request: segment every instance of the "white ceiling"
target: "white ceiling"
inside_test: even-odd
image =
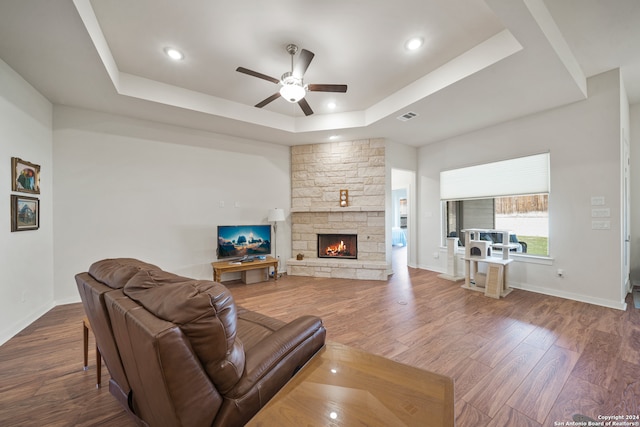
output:
[[[276,3],[259,0],[232,2],[205,0],[138,0],[130,2],[107,0],[4,0],[0,1],[0,57],[54,104],[75,106],[285,145],[326,142],[332,134],[343,140],[379,137],[418,146],[585,98],[587,77],[620,67],[631,104],[640,100],[640,0],[404,0],[398,3],[385,0],[281,0]],[[278,78],[292,66],[285,46],[291,42],[316,54],[305,76],[305,83],[348,84],[348,93],[308,93],[306,98],[316,114],[306,118],[298,106],[279,98],[260,110],[253,105],[278,91],[276,84],[234,71],[240,66]],[[169,45],[184,51],[185,60],[170,62],[162,50]],[[425,39],[423,48],[409,53],[403,43],[415,35]],[[397,117],[411,110],[419,116],[403,123]],[[326,107],[329,100],[338,104],[333,111]]]

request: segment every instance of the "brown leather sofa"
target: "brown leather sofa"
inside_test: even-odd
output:
[[[75,276],[83,304],[105,363],[111,375],[110,390],[140,424],[152,426],[242,426],[324,345],[326,333],[321,320],[314,316],[304,316],[287,323],[236,306],[230,291],[220,283],[182,277],[162,270],[156,266],[133,259],[122,258],[102,260],[93,264],[87,272]]]

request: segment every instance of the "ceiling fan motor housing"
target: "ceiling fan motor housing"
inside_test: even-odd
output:
[[[286,47],[286,51],[292,56],[296,54],[298,50],[298,46],[294,44],[288,44]]]

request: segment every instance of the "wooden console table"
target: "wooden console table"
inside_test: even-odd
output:
[[[311,426],[351,426],[360,425],[442,427],[454,427],[454,386],[451,378],[404,364],[337,343],[329,342],[250,420],[247,426],[259,427],[274,426],[286,427]]]
[[[221,282],[222,273],[240,272],[257,269],[273,267],[274,269],[274,277],[276,281],[278,277],[278,259],[269,256],[268,255],[264,261],[256,258],[252,261],[248,262],[226,261],[211,262],[213,270],[213,280],[217,282]]]

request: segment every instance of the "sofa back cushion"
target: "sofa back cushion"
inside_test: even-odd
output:
[[[245,353],[242,343],[236,336],[237,319],[236,306],[232,296],[228,289],[220,283],[210,281],[190,279],[159,270],[140,270],[128,281],[123,290],[125,294],[157,317],[176,324],[188,338],[194,351],[210,378],[220,393],[224,394],[236,384],[244,372],[245,362]]]
[[[136,414],[149,425],[155,427],[194,426],[211,426],[224,401],[195,355],[188,339],[178,326],[154,316],[119,290],[114,290],[105,294],[105,302],[112,322],[114,334],[132,389],[132,397],[136,404]]]
[[[142,270],[161,270],[157,266],[132,258],[116,258],[114,259],[106,259],[93,263],[90,267],[88,273],[96,280],[114,289],[118,289],[123,288],[126,283],[136,274]]]
[[[84,308],[86,314],[90,322],[95,338],[103,359],[109,371],[112,381],[114,381],[119,389],[118,399],[125,400],[122,395],[126,396],[129,392],[130,388],[115,341],[110,320],[104,300],[104,295],[109,292],[113,292],[115,290],[96,280],[86,272],[76,274],[75,278],[77,286]]]

